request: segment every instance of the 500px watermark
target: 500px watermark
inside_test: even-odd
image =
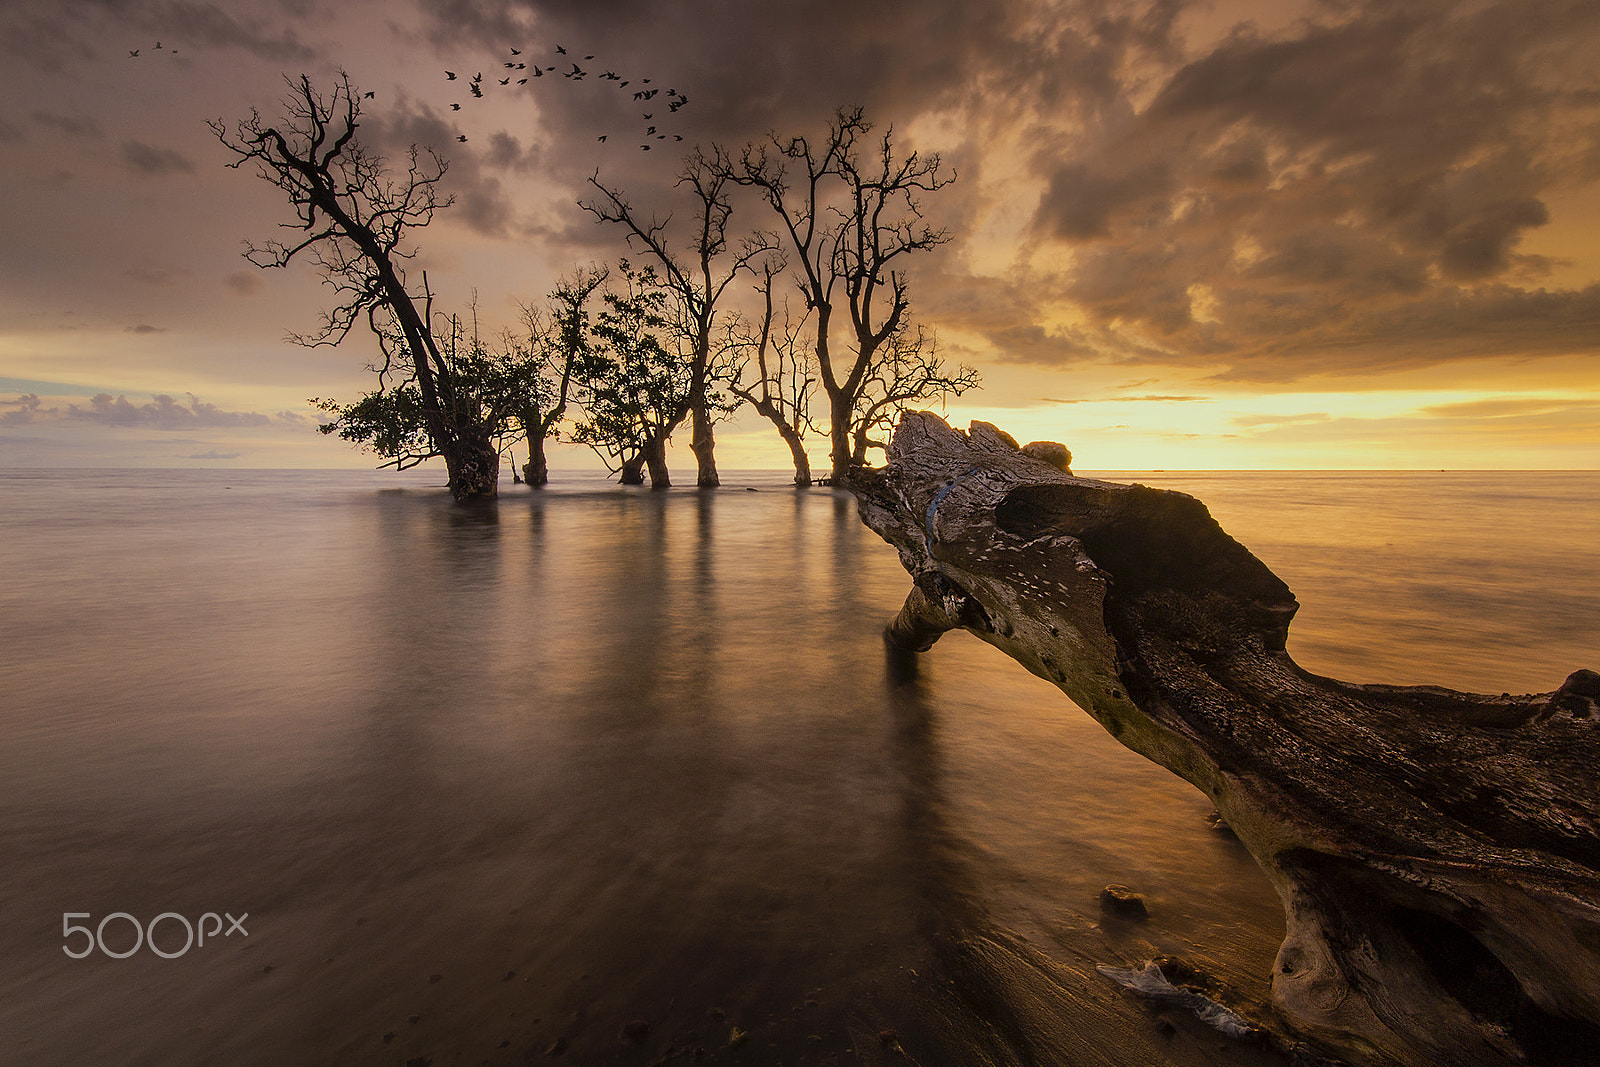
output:
[[[194,925],[184,916],[174,912],[162,912],[144,926],[130,913],[116,912],[105,915],[94,929],[72,923],[76,919],[91,919],[91,913],[63,913],[63,938],[69,940],[79,933],[86,939],[82,949],[76,952],[69,943],[62,946],[66,956],[78,959],[88,956],[97,948],[107,956],[118,959],[130,957],[146,944],[158,956],[169,959],[181,957],[193,947],[204,947],[208,936],[215,940],[219,933],[226,938],[236,932],[248,938],[248,933],[243,924],[249,913],[244,913],[237,918],[226,912],[221,916],[213,912],[204,913]],[[104,935],[108,924],[114,920],[123,920],[132,927],[135,937],[132,947],[120,952],[107,947]],[[164,920],[169,924],[180,924],[185,932],[183,945],[175,951],[166,951],[156,943],[156,929]],[[229,924],[225,932],[222,924],[224,915]],[[214,925],[207,930],[208,920]]]

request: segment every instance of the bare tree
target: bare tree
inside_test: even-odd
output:
[[[668,436],[686,414],[692,421],[691,449],[697,458],[697,486],[708,489],[720,485],[714,457],[714,430],[717,411],[711,400],[714,355],[713,342],[718,304],[736,277],[776,246],[771,235],[756,233],[743,238],[735,249],[729,246],[728,224],[733,210],[729,192],[736,185],[730,160],[715,146],[708,157],[698,148],[687,158],[677,185],[689,189],[693,208],[691,236],[686,254],[673,249],[667,233],[672,216],[642,220],[619,191],[603,185],[595,174],[589,180],[604,199],[580,204],[599,220],[624,226],[633,241],[659,265],[663,280],[682,305],[683,331],[689,365],[689,388],[683,411],[665,427]]]
[[[852,435],[852,466],[864,466],[868,448],[886,450],[886,439],[903,409],[913,402],[957,396],[980,384],[979,372],[963,363],[950,370],[938,352],[937,339],[921,325],[905,325],[887,340],[870,366],[857,396]]]
[[[856,458],[857,425],[868,407],[862,400],[890,341],[903,331],[910,303],[904,260],[913,253],[932,249],[950,240],[947,231],[930,226],[923,217],[921,198],[952,183],[937,154],[896,156],[891,128],[874,142],[867,138],[872,128],[860,108],[839,111],[819,144],[800,136],[747,146],[738,160],[727,161],[727,177],[758,190],[776,216],[813,323],[815,357],[829,408],[831,479],[842,484]],[[844,350],[834,348],[835,312],[841,308],[847,317]],[[914,395],[899,402],[928,398]]]
[[[431,298],[424,278],[420,293],[409,290],[402,263],[415,254],[405,243],[410,229],[427,225],[437,210],[451,203],[436,190],[447,164],[431,150],[409,149],[403,175],[358,140],[361,94],[342,72],[326,97],[304,75],[293,81],[280,123],[270,123],[256,110],[231,129],[220,119],[209,124],[221,143],[236,155],[232,168],[253,164],[259,176],[287,194],[298,220],[284,226],[301,232],[293,242],[275,240],[247,247],[247,258],[261,268],[285,267],[302,254],[316,265],[339,297],[316,333],[294,339],[308,345],[338,344],[363,317],[378,338],[383,353],[378,392],[409,387],[413,392],[395,401],[419,418],[430,452],[445,459],[450,488],[457,501],[495,497],[499,466],[493,427],[441,352],[431,326]]]
[[[772,261],[763,266],[763,280],[757,287],[765,302],[760,324],[751,330],[742,319],[729,322],[727,348],[735,354],[728,380],[728,390],[772,423],[790,450],[795,468],[795,485],[811,486],[813,478],[803,438],[810,427],[810,402],[816,386],[815,362],[801,340],[807,324],[809,310],[797,319],[791,316],[785,303],[781,322],[775,316],[773,286],[778,267]]]

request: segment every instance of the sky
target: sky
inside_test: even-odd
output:
[[[370,339],[308,349],[287,339],[314,330],[333,296],[308,265],[263,272],[241,258],[245,242],[277,238],[291,217],[281,194],[232,161],[206,123],[280,114],[288,76],[328,87],[343,69],[363,93],[362,139],[395,160],[413,143],[441,155],[453,204],[417,233],[411,271],[426,270],[439,307],[476,311],[485,334],[512,326],[572,269],[629,255],[623,235],[579,207],[594,174],[642,211],[682,221],[688,208],[675,182],[687,149],[821,134],[838,108],[859,106],[900,151],[936,154],[954,181],[922,204],[951,240],[909,262],[913,316],[935,333],[945,358],[979,368],[985,386],[948,403],[950,421],[990,420],[1019,438],[1064,441],[1081,469],[1594,469],[1600,466],[1600,45],[1600,7],[1591,0],[1213,0],[336,0],[12,0],[0,9],[0,195],[0,461],[3,466],[346,467],[376,462],[316,430],[313,396],[350,400],[372,385]],[[748,413],[718,427],[722,467],[785,467],[788,452],[766,423]],[[771,226],[756,204],[739,204],[734,229]],[[597,467],[582,449],[563,447],[554,466]],[[692,471],[684,432],[673,465]],[[826,442],[811,439],[812,464],[825,466]],[[675,112],[661,106],[669,89],[688,100]],[[465,88],[481,72],[483,99]]]

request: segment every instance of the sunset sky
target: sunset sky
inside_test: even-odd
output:
[[[352,399],[369,384],[370,341],[307,350],[284,336],[314,329],[331,295],[308,266],[261,272],[240,258],[244,240],[273,238],[289,215],[280,193],[229,162],[205,121],[278,114],[286,74],[329,85],[340,68],[366,93],[362,136],[394,157],[416,142],[445,156],[455,204],[415,239],[440,304],[464,311],[475,294],[485,333],[510,325],[570,268],[626,255],[621,235],[576,207],[591,173],[663,215],[683,205],[672,189],[682,152],[697,143],[737,147],[770,133],[818,135],[837,107],[859,105],[904,148],[939,153],[957,180],[924,205],[953,240],[912,267],[913,310],[951,358],[979,367],[986,386],[950,404],[950,420],[989,419],[1021,438],[1064,440],[1082,468],[1600,468],[1600,5],[1590,0],[1306,0],[1057,0],[251,0],[12,0],[0,9],[0,192],[0,466],[370,466],[374,460],[317,433],[309,396]],[[783,468],[788,453],[765,423],[747,414],[719,428],[720,465]],[[631,99],[645,79],[689,97],[676,114]],[[522,87],[506,61],[558,66]],[[596,466],[588,453],[568,449],[555,466]],[[594,72],[583,81],[558,77],[575,60]],[[672,136],[639,150],[647,123]],[[688,474],[687,433],[675,448],[675,468]],[[747,209],[734,228],[771,224]],[[483,101],[465,87],[482,71]]]

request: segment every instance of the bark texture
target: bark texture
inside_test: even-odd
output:
[[[1288,931],[1271,976],[1275,1005],[1289,1026],[1353,1063],[1423,1065],[1575,1064],[1596,1062],[1600,1039],[1600,674],[1578,670],[1551,694],[1482,696],[1442,688],[1359,685],[1313,675],[1297,666],[1284,649],[1297,603],[1287,585],[1222,530],[1199,501],[1182,493],[1082,479],[1019,450],[1008,436],[982,422],[962,434],[928,412],[902,416],[884,470],[852,479],[864,522],[898,550],[914,587],[886,634],[900,649],[927,650],[944,631],[964,627],[1054,684],[1126,746],[1175,772],[1208,795],[1272,880],[1285,907]]]

